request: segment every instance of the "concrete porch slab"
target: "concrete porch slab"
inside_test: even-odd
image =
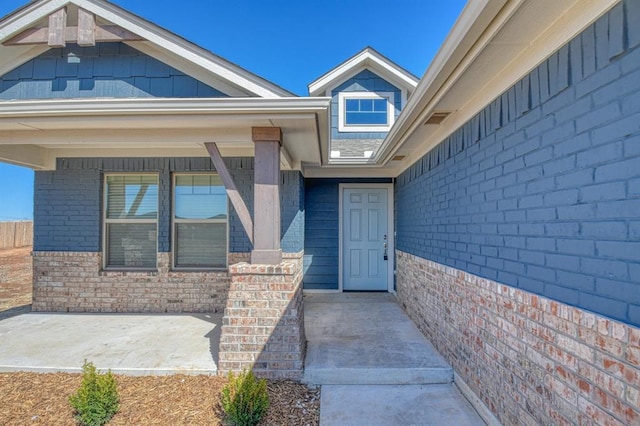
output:
[[[30,313],[0,320],[0,371],[69,372],[79,372],[85,359],[92,362],[100,370],[111,369],[113,373],[133,375],[199,374],[216,374],[217,366],[220,328],[223,314],[166,315],[122,314],[58,314]]]
[[[381,385],[451,383],[453,379],[453,370],[444,359],[425,338],[396,302],[394,294],[386,293],[306,293],[304,299],[307,346],[304,381],[310,384],[336,384],[355,385],[376,384]]]
[[[439,384],[437,385],[410,385],[406,386],[390,385],[370,385],[366,386],[350,385],[326,385],[322,387],[320,422],[320,426],[339,426],[358,425],[378,426],[401,425],[405,426],[418,425],[422,426],[435,425],[477,426],[486,425],[471,405],[453,384]]]

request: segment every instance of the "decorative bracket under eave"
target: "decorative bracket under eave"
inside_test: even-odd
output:
[[[93,46],[98,42],[112,42],[139,41],[144,39],[137,35],[116,25],[109,25],[97,24],[94,14],[83,9],[78,8],[78,26],[67,26],[67,9],[64,7],[49,15],[48,27],[37,27],[28,29],[2,43],[4,46],[35,45],[45,44],[52,48],[66,47],[66,43],[76,43],[81,46]]]
[[[215,143],[208,142],[204,144],[207,150],[216,170],[220,177],[225,187],[226,191],[233,206],[236,211],[251,244],[254,244],[253,233],[253,221],[248,209],[237,188],[230,173],[229,172]]]

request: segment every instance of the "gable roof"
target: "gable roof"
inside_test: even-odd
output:
[[[327,91],[337,86],[365,69],[369,69],[378,75],[401,89],[411,93],[418,83],[419,79],[414,75],[408,71],[381,54],[371,47],[367,47],[320,77],[308,85],[310,96],[324,96]]]
[[[112,24],[138,36],[141,41],[125,41],[131,46],[233,97],[259,97],[268,98],[291,97],[296,95],[202,48],[167,30],[144,19],[106,0],[36,0],[6,16],[0,22],[0,42],[4,43],[24,31],[42,26],[51,14],[65,7],[70,9],[70,16],[80,8],[95,15],[97,19]],[[0,43],[0,76],[49,49],[47,45],[31,45],[9,46]]]

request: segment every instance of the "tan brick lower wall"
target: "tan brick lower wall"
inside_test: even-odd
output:
[[[300,380],[303,372],[305,344],[302,286],[302,253],[285,254],[282,264],[276,265],[252,265],[245,263],[230,266],[231,283],[221,333],[218,370],[223,374],[229,371],[239,372],[243,369],[253,369],[256,375],[273,379],[283,379]]]
[[[77,252],[33,252],[33,295],[34,299],[33,311],[81,312],[149,312],[153,313],[176,312],[222,312],[225,306],[230,279],[227,271],[195,272],[179,272],[170,270],[170,257],[168,253],[158,253],[158,270],[154,272],[118,272],[101,270],[102,258],[101,253]],[[233,259],[247,258],[246,254],[233,253]]]
[[[32,281],[32,270],[31,247],[4,249],[0,250],[0,283],[27,283]]]
[[[399,300],[409,315],[475,393],[494,413],[503,424],[514,425],[566,424],[571,425],[640,425],[640,329],[570,306],[402,252],[397,252],[397,288]]]

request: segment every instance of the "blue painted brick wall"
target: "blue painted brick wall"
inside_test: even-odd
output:
[[[35,172],[34,201],[34,251],[101,251],[102,191],[104,173],[116,172],[148,172],[159,173],[159,197],[158,248],[160,252],[169,252],[171,245],[171,172],[194,172],[215,170],[209,157],[198,158],[82,158],[58,159],[56,171]],[[282,249],[286,252],[298,252],[303,249],[304,233],[304,180],[298,171],[283,171],[281,175],[281,210]],[[225,162],[249,210],[253,211],[253,189],[254,163],[253,158],[225,158]],[[229,235],[231,252],[249,252],[252,247],[233,207],[230,203]]]
[[[359,91],[368,92],[394,92],[395,116],[397,117],[402,109],[401,98],[401,90],[369,70],[364,70],[332,90],[331,113],[331,123],[332,139],[384,139],[388,132],[373,132],[369,133],[355,132],[338,132],[339,119],[338,110],[339,105],[338,96],[339,92],[355,92]]]
[[[339,234],[339,183],[390,183],[391,179],[309,179],[305,180],[305,196],[304,200],[305,212],[304,235],[304,289],[338,289],[339,285],[338,276]]]
[[[98,251],[101,231],[101,196],[100,173],[96,170],[81,170],[77,171],[62,170],[58,171],[35,172],[34,191],[35,195],[34,212],[34,250],[41,251],[53,251],[65,246],[66,251]]]
[[[82,47],[71,44],[64,48],[51,49],[37,57],[14,69],[0,78],[0,99],[94,98],[103,97],[119,98],[138,97],[226,97],[225,94],[123,43],[101,43],[93,47]]]
[[[627,2],[616,6],[579,36],[561,49],[398,177],[396,187],[397,249],[636,325],[640,325],[640,49],[640,26],[629,24],[635,3]]]

